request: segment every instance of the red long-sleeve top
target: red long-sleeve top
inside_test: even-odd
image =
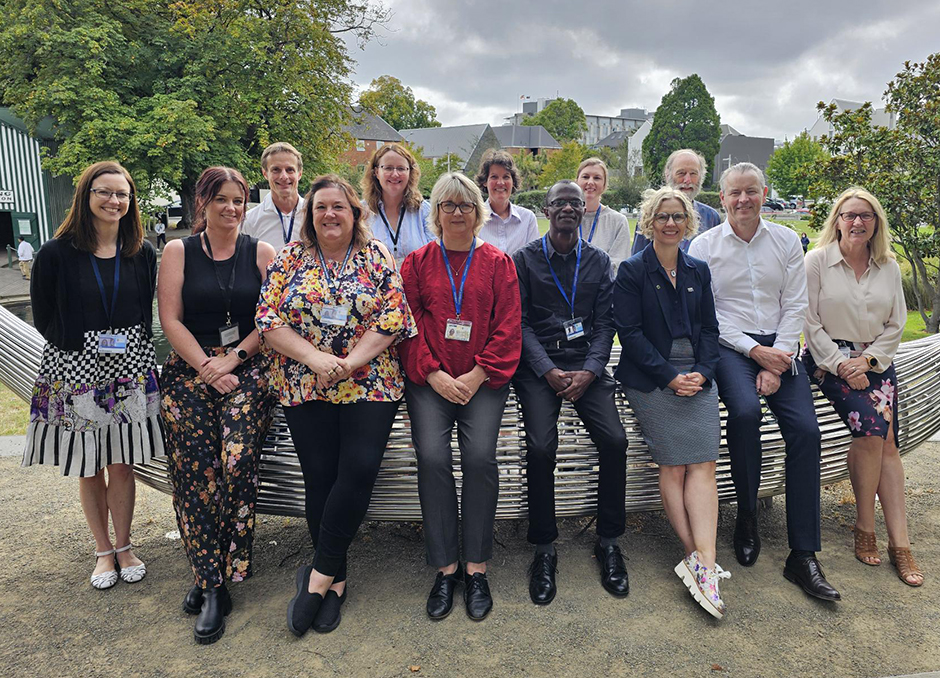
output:
[[[435,241],[409,254],[403,263],[401,271],[406,297],[417,325],[418,335],[401,343],[398,350],[407,376],[415,384],[426,385],[427,375],[439,369],[456,378],[470,371],[478,364],[486,371],[489,388],[496,389],[508,383],[515,372],[521,356],[521,311],[519,287],[514,263],[509,256],[490,244],[482,243],[475,251],[465,285],[460,319],[473,322],[469,342],[444,339],[447,320],[456,318],[454,299],[439,243]],[[468,253],[447,250],[455,285],[459,289],[461,275]]]

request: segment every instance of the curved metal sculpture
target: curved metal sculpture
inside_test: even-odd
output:
[[[901,344],[895,363],[899,382],[900,452],[906,454],[940,430],[940,335]],[[572,406],[564,404],[558,423],[559,437],[556,478],[556,507],[559,515],[575,516],[592,514],[596,507],[598,461],[596,451]],[[417,489],[417,464],[411,444],[408,415],[402,406],[393,427],[368,514],[368,519],[414,521],[422,519]],[[261,462],[258,510],[262,513],[303,516],[304,486],[301,472],[283,416],[279,411],[266,440]],[[37,371],[44,341],[36,330],[0,306],[0,380],[22,398],[28,401]],[[497,518],[518,518],[527,515],[524,476],[524,439],[519,406],[511,393],[505,409],[497,451],[500,479]],[[626,400],[619,394],[617,402],[629,440],[626,507],[629,512],[661,509],[657,472]],[[821,481],[825,484],[847,479],[846,452],[852,437],[826,399],[814,388],[815,408],[822,435]],[[762,438],[764,450],[760,496],[766,497],[784,493],[784,442],[771,412],[765,408]],[[163,492],[171,492],[164,458],[134,468],[142,482]],[[719,496],[722,501],[735,500],[728,453],[723,437],[717,472]],[[610,362],[616,363],[620,354],[616,346]],[[455,458],[459,455],[455,437],[453,446]],[[721,415],[723,426],[727,415],[722,406]],[[457,470],[457,485],[462,480]]]

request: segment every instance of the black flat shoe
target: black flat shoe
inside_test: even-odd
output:
[[[783,573],[784,577],[789,581],[801,587],[807,594],[826,601],[838,601],[842,599],[840,593],[828,583],[818,561],[815,557],[804,557],[798,558],[788,557]]]
[[[620,547],[614,544],[603,548],[598,541],[594,547],[594,554],[600,567],[602,586],[611,594],[618,597],[623,597],[629,594],[629,581],[625,563]]]
[[[225,616],[231,612],[232,604],[230,596],[225,585],[204,590],[201,609],[194,625],[194,637],[196,642],[200,644],[212,644],[221,638],[225,630]]]
[[[737,561],[743,566],[750,566],[755,563],[759,555],[761,547],[761,542],[758,530],[758,512],[749,513],[738,509],[735,528],[733,536],[733,546]]]
[[[195,615],[200,613],[203,600],[203,591],[198,585],[194,585],[188,592],[184,598],[183,605],[183,609],[186,614]]]
[[[471,575],[467,574],[464,595],[467,614],[470,619],[474,621],[481,621],[486,618],[492,609],[493,603],[486,574],[482,572],[478,572]]]
[[[557,570],[557,554],[536,553],[529,569],[530,582],[529,587],[530,598],[536,605],[546,605],[552,602],[556,595],[557,591],[555,577]]]
[[[328,590],[315,616],[312,626],[313,630],[318,633],[328,633],[334,630],[339,626],[341,619],[340,609],[346,599],[348,587],[344,587],[343,593],[340,597],[334,590]]]
[[[319,593],[310,594],[308,588],[310,575],[313,569],[312,565],[299,567],[295,578],[297,590],[295,595],[290,602],[287,612],[287,622],[289,630],[297,637],[303,636],[312,625],[318,611],[323,601],[323,597]]]
[[[436,576],[434,584],[428,598],[426,608],[428,616],[432,619],[439,620],[448,616],[452,610],[454,594],[456,588],[463,578],[463,572],[459,562],[454,573],[447,575],[439,571]]]

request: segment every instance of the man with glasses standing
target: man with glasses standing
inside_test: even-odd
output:
[[[797,355],[808,303],[802,247],[798,236],[790,229],[761,219],[760,213],[767,191],[762,171],[752,163],[741,162],[722,173],[720,197],[729,218],[719,226],[693,240],[688,254],[709,264],[719,328],[719,361],[716,372],[719,394],[728,411],[726,431],[738,508],[733,544],[737,561],[744,566],[754,565],[762,547],[758,531],[758,498],[762,455],[760,427],[763,421],[761,395],[776,418],[786,444],[786,511],[790,552],[783,575],[810,595],[829,601],[839,601],[840,593],[827,582],[815,554],[821,547],[820,522],[820,435],[808,378]]]
[[[529,528],[528,541],[537,547],[530,569],[530,597],[538,605],[550,604],[556,594],[557,556],[554,543],[558,536],[554,496],[554,472],[558,440],[557,421],[563,398],[573,405],[599,452],[597,536],[594,553],[601,568],[602,585],[612,595],[625,596],[629,590],[627,572],[617,539],[625,531],[625,489],[627,440],[614,399],[616,384],[607,369],[614,333],[611,309],[613,282],[609,255],[578,237],[585,206],[583,192],[575,182],[563,179],[548,190],[544,212],[551,223],[547,235],[524,246],[513,256],[519,279],[522,309],[522,360],[512,382],[522,408],[525,433]]]
[[[262,173],[269,184],[270,190],[261,203],[247,212],[242,231],[246,234],[268,243],[278,252],[288,243],[299,238],[303,223],[304,199],[299,193],[299,182],[302,176],[302,157],[300,152],[289,143],[277,142],[264,149],[261,157]]]

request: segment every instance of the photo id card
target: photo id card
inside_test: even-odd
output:
[[[458,319],[448,319],[446,322],[445,339],[468,342],[471,336],[472,322]]]
[[[220,341],[222,346],[228,346],[239,341],[240,339],[240,335],[239,326],[236,324],[228,324],[219,328]]]
[[[324,305],[321,312],[320,318],[323,323],[327,325],[340,326],[346,326],[349,308],[343,305]]]
[[[127,348],[127,336],[123,334],[118,334],[103,332],[98,336],[98,353],[107,354],[122,354],[126,352]]]
[[[563,326],[567,340],[569,341],[580,338],[584,336],[583,319],[579,317],[565,322]]]

